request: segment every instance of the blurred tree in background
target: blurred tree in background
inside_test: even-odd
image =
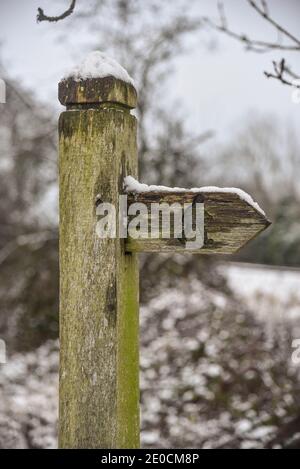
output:
[[[48,192],[56,181],[56,159],[57,155],[56,138],[56,123],[49,111],[40,108],[31,94],[23,89],[20,84],[7,77],[3,69],[2,74],[7,84],[7,103],[1,105],[0,137],[1,142],[0,203],[0,222],[1,226],[0,241],[0,333],[7,341],[8,351],[28,349],[38,346],[48,337],[57,337],[58,274],[57,229],[55,218],[48,215],[52,208],[46,202]]]
[[[255,241],[251,243],[238,254],[234,259],[273,265],[300,266],[300,260],[300,192],[298,178],[300,171],[299,137],[293,127],[281,122],[272,116],[256,116],[250,115],[244,125],[234,136],[231,142],[215,154],[214,158],[216,171],[220,171],[217,179],[219,184],[233,186],[238,181],[240,186],[251,194],[259,201],[274,224]]]

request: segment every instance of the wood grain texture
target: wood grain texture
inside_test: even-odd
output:
[[[136,255],[125,253],[124,241],[116,239],[100,239],[96,234],[96,195],[118,207],[118,195],[121,191],[124,177],[128,174],[137,175],[136,120],[123,106],[118,107],[115,103],[98,109],[66,111],[60,117],[59,125],[60,147],[60,365],[59,444],[61,448],[135,448],[139,446],[139,397],[138,302],[138,269]]]
[[[145,233],[141,230],[141,239],[135,239],[128,237],[126,241],[126,252],[180,252],[206,254],[231,254],[236,252],[270,225],[270,221],[253,207],[243,200],[236,193],[208,192],[200,192],[203,197],[205,216],[205,239],[204,246],[200,249],[186,249],[186,242],[171,235],[171,239],[165,239],[161,237],[152,239],[149,237],[145,239],[147,235],[150,236],[149,232]],[[128,210],[130,205],[137,202],[146,204],[148,208],[148,215],[151,211],[151,203],[165,203],[169,204],[178,203],[182,205],[192,203],[197,193],[188,191],[184,193],[172,192],[149,192],[133,194],[128,194]]]
[[[137,94],[135,88],[129,83],[124,82],[111,76],[101,78],[92,78],[84,80],[75,80],[71,78],[63,80],[59,83],[59,100],[62,105],[70,106],[76,104],[87,106],[94,104],[105,103],[115,103],[121,106],[127,107],[131,109],[136,107],[137,101]]]

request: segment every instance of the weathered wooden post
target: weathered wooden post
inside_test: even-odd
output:
[[[59,445],[63,448],[135,448],[139,446],[139,390],[138,377],[139,369],[138,346],[138,271],[136,254],[125,253],[124,240],[107,238],[101,239],[96,235],[96,197],[113,204],[118,211],[119,204],[118,196],[122,191],[123,178],[128,174],[137,175],[136,120],[129,111],[136,106],[136,92],[132,84],[109,76],[104,78],[93,78],[76,81],[70,78],[59,83],[59,98],[61,103],[67,106],[67,110],[61,114],[59,123],[60,157],[60,344],[61,350],[60,373],[60,408]]]

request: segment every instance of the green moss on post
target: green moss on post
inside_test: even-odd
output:
[[[124,241],[117,239],[100,239],[96,234],[97,221],[95,200],[98,193],[103,201],[113,203],[118,211],[118,197],[122,190],[122,180],[128,174],[137,175],[136,120],[129,112],[136,105],[136,92],[133,86],[110,77],[89,82],[62,81],[59,86],[60,100],[69,110],[61,114],[59,124],[60,150],[60,334],[61,347],[60,370],[60,390],[59,445],[63,448],[135,448],[139,446],[139,405],[138,310],[138,269],[136,255],[125,254]]]

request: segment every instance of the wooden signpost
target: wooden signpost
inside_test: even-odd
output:
[[[110,77],[77,81],[70,78],[59,83],[59,100],[68,109],[60,115],[59,128],[60,154],[60,323],[60,388],[59,445],[63,448],[139,448],[139,388],[138,277],[137,252],[196,252],[202,254],[229,254],[235,252],[270,224],[262,213],[234,192],[188,191],[184,192],[168,191],[138,193],[128,192],[128,212],[133,203],[139,202],[149,206],[153,203],[166,203],[193,204],[195,198],[204,205],[204,243],[201,249],[187,250],[185,238],[144,237],[140,238],[102,238],[97,235],[97,202],[104,201],[113,204],[118,212],[120,202],[119,195],[124,193],[124,178],[129,175],[137,177],[136,119],[129,111],[136,106],[137,94],[132,84]],[[117,229],[122,221],[117,219]]]

